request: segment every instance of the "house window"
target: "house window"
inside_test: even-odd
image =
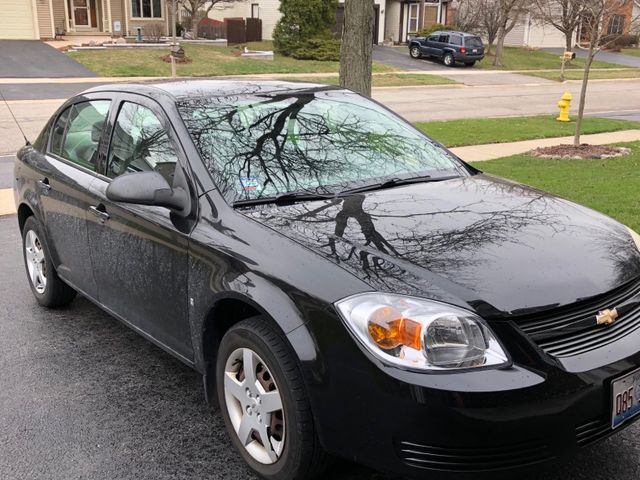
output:
[[[419,4],[414,3],[409,5],[408,24],[408,33],[416,33],[418,30],[419,5]]]
[[[131,0],[132,12],[132,18],[162,18],[162,11],[161,0]]]
[[[252,3],[251,6],[251,17],[254,18],[259,18],[259,4],[256,3]]]
[[[608,35],[622,35],[624,32],[625,16],[621,15],[613,15],[610,20],[608,26]]]

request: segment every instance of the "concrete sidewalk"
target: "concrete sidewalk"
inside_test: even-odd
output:
[[[491,160],[525,153],[536,148],[545,147],[563,144],[572,144],[574,139],[573,135],[568,137],[559,137],[515,142],[480,145],[452,148],[451,151],[466,162],[475,162]],[[586,135],[582,135],[581,142],[586,144],[601,145],[635,141],[640,141],[640,130],[627,130],[623,131]]]
[[[490,160],[525,153],[535,148],[569,143],[573,143],[573,137],[557,137],[553,138],[507,143],[502,143],[454,148],[450,150],[466,162],[474,162]],[[635,141],[640,140],[640,130],[628,130],[624,131],[596,134],[582,136],[582,142],[599,145]],[[0,216],[16,213],[12,188],[0,189]]]

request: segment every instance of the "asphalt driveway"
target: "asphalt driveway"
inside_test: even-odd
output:
[[[598,60],[623,66],[640,68],[640,57],[636,57],[631,55],[627,55],[620,53],[601,51],[596,54],[595,60]],[[576,48],[574,50],[578,58],[586,58],[588,52],[585,50]],[[543,50],[561,55],[564,49],[560,48],[551,48]]]
[[[81,77],[92,77],[96,74],[76,62],[65,54],[42,42],[33,40],[0,40],[0,78],[58,78]]]

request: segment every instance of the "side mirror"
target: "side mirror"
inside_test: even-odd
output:
[[[189,197],[186,191],[181,188],[172,188],[160,173],[153,171],[147,171],[122,175],[114,179],[108,186],[106,190],[106,195],[109,200],[126,203],[159,206],[167,208],[183,216],[188,215],[190,207]]]

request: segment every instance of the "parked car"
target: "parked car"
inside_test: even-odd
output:
[[[101,86],[70,98],[51,118],[36,141],[20,150],[15,166],[15,193],[27,275],[36,300],[45,307],[61,307],[82,295],[203,375],[207,400],[219,407],[233,444],[251,468],[266,479],[302,479],[320,475],[328,457],[341,456],[393,474],[420,476],[424,472],[471,473],[526,469],[573,452],[633,423],[640,409],[640,236],[619,223],[594,211],[524,185],[482,174],[378,103],[338,87],[280,82],[251,83],[233,80]]]
[[[484,46],[480,37],[474,34],[454,31],[438,31],[426,37],[416,37],[412,39],[409,44],[409,53],[412,58],[435,58],[442,61],[447,67],[453,67],[457,61],[470,67],[484,58],[485,53]]]

